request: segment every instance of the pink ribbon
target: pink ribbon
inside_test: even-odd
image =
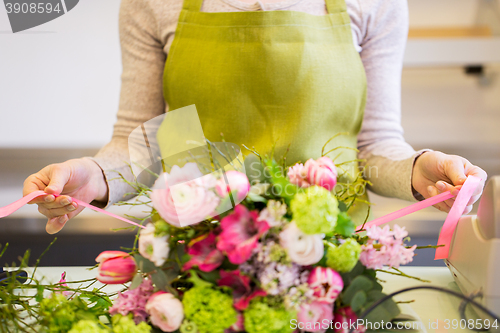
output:
[[[29,202],[38,197],[43,196],[48,194],[43,191],[36,191],[29,194],[9,205],[0,208],[0,218],[8,216],[16,211]],[[89,204],[77,199],[73,198],[72,197],[72,201],[77,203],[79,205],[88,208],[97,212],[102,213],[125,222],[136,226],[142,228],[146,227],[134,222],[129,220],[125,218],[112,213],[106,211],[102,209]]]
[[[451,243],[453,235],[459,220],[465,209],[469,201],[481,180],[480,178],[472,176],[468,176],[465,182],[461,188],[453,205],[449,212],[441,230],[438,241],[438,244],[443,244],[444,246],[436,249],[436,253],[435,260],[448,258],[449,252],[449,247]],[[364,225],[364,229],[371,227],[380,225],[394,220],[444,201],[454,197],[454,195],[449,191],[447,191],[399,210],[368,222]],[[362,226],[358,226],[357,231],[361,230]]]
[[[441,230],[438,241],[438,245],[445,245],[436,249],[435,260],[440,259],[447,259],[449,255],[449,251],[453,235],[460,218],[465,210],[470,199],[480,183],[481,179],[470,175],[466,180],[459,192],[452,207],[449,212]]]

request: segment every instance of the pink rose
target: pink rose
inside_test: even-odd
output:
[[[240,202],[245,198],[248,193],[250,189],[250,184],[247,177],[244,173],[233,170],[225,172],[225,175],[218,179],[216,185],[216,190],[217,194],[221,197],[225,197],[231,192],[236,192],[236,204]]]
[[[216,244],[216,236],[212,231],[210,234],[201,236],[193,240],[189,243],[187,252],[190,256],[190,260],[183,265],[183,270],[188,270],[197,265],[200,270],[205,272],[209,272],[220,266],[224,260],[224,256],[221,251],[217,249]]]
[[[212,174],[202,175],[195,163],[187,163],[183,168],[173,167],[170,174],[166,173],[161,175],[156,181],[151,194],[151,199],[154,207],[165,221],[177,227],[182,227],[200,222],[206,219],[216,215],[215,210],[221,200],[214,192],[216,180]]]
[[[344,286],[343,280],[339,273],[334,270],[330,268],[319,267],[315,267],[311,272],[308,279],[308,283],[310,287],[314,292],[313,296],[317,301],[327,303],[333,303],[336,299],[342,290]]]
[[[136,273],[137,267],[134,259],[128,253],[120,251],[103,251],[95,260],[99,263],[98,270],[97,280],[105,284],[122,284],[132,280],[132,279]]]
[[[320,261],[324,254],[324,250],[323,239],[324,235],[320,234],[312,235],[307,235],[300,230],[294,222],[290,222],[279,235],[280,240],[280,244],[286,251],[291,260],[296,263],[303,266],[312,265]]]
[[[217,245],[218,249],[227,254],[229,261],[234,264],[240,264],[248,260],[252,254],[253,250],[257,247],[260,236],[270,228],[267,222],[262,220],[258,220],[259,215],[257,211],[249,211],[245,206],[237,205],[232,213],[228,215],[221,220],[221,226],[222,230]]]
[[[301,306],[297,315],[297,319],[300,326],[304,328],[300,331],[315,332],[319,332],[323,333],[327,330],[334,318],[333,311],[333,304],[329,304],[316,301],[311,302],[313,303],[308,304],[304,304]]]
[[[172,294],[160,291],[151,296],[146,304],[145,308],[150,317],[151,323],[160,329],[164,332],[173,332],[179,329],[184,317],[183,306],[180,300],[173,296]]]

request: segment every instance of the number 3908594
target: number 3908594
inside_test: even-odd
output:
[[[55,6],[53,4],[49,3],[4,3],[8,14],[13,13],[22,13],[26,14],[30,13],[34,14],[35,13],[50,13],[54,12],[59,13],[63,10],[58,2]]]

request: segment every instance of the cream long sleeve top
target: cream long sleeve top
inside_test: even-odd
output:
[[[411,146],[404,141],[401,123],[401,80],[402,64],[408,29],[408,10],[406,0],[345,0],[350,18],[354,46],[359,53],[366,72],[368,88],[367,99],[362,128],[358,136],[359,157],[371,167],[365,176],[372,182],[371,190],[381,195],[408,200],[415,200],[412,189],[411,180],[414,161],[422,152],[415,152]],[[132,177],[129,167],[128,137],[132,130],[149,120],[169,110],[163,98],[163,70],[174,36],[183,0],[122,0],[119,17],[119,26],[123,68],[121,93],[116,123],[111,141],[98,152],[94,159],[103,170],[109,186],[109,204],[125,199],[124,194],[132,191],[124,182],[116,179],[116,170],[126,177]],[[254,10],[288,10],[301,11],[316,15],[323,15],[327,13],[324,0],[288,0],[264,3],[258,1],[253,4],[235,0],[205,0],[201,10],[207,12],[220,12]]]

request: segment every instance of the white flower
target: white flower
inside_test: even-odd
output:
[[[155,229],[154,224],[149,223],[145,229],[141,230],[139,238],[139,253],[144,257],[148,259],[152,262],[158,267],[161,267],[165,261],[168,257],[169,253],[169,246],[167,240],[169,236],[168,235],[161,237],[155,237],[154,234]]]
[[[300,265],[311,265],[320,261],[324,254],[324,247],[322,239],[324,238],[324,234],[307,235],[300,230],[294,222],[290,222],[280,234],[280,245],[287,251],[288,255],[292,261]]]

